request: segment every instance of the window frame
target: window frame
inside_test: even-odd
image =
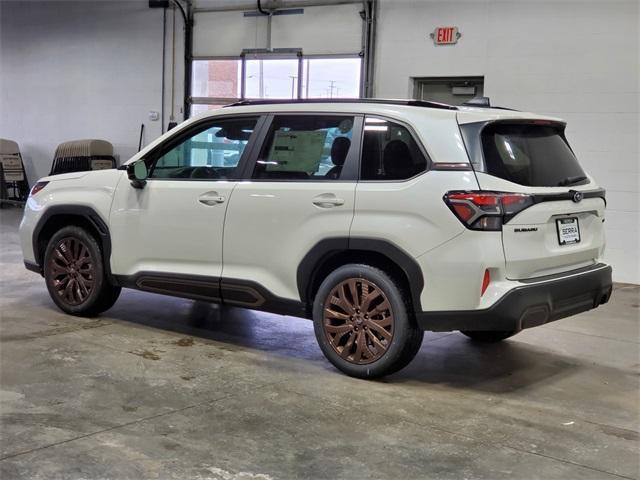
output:
[[[411,181],[427,173],[432,170],[433,162],[427,150],[412,125],[403,120],[402,120],[384,115],[374,114],[364,114],[363,119],[359,160],[358,167],[358,182],[367,183],[402,183]],[[362,155],[366,121],[368,117],[376,118],[395,123],[407,129],[413,140],[424,157],[426,161],[425,169],[413,176],[403,180],[389,179],[374,180],[368,179],[362,179],[362,166],[363,162]]]
[[[164,142],[158,145],[147,154],[143,158],[149,172],[153,172],[153,167],[158,160],[164,155],[177,146],[196,135],[216,125],[217,123],[236,119],[241,119],[256,118],[256,125],[242,153],[234,171],[234,176],[217,179],[207,178],[181,178],[159,177],[148,177],[146,181],[190,181],[201,182],[234,181],[242,179],[240,174],[244,171],[245,164],[251,156],[258,137],[264,123],[267,115],[261,113],[249,114],[246,113],[242,114],[226,114],[203,118],[184,129],[178,132]]]
[[[298,112],[282,111],[268,114],[261,128],[260,134],[257,138],[250,158],[246,163],[240,174],[243,180],[262,183],[266,182],[281,183],[334,183],[357,182],[359,178],[359,171],[360,159],[363,136],[364,114],[351,112],[324,112],[312,111]],[[351,147],[342,169],[340,179],[324,179],[320,177],[307,179],[253,178],[253,174],[260,154],[264,148],[271,133],[273,124],[276,117],[291,117],[294,116],[319,116],[336,117],[341,116],[354,118]]]

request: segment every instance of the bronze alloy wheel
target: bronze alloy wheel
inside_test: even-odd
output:
[[[394,316],[389,300],[383,291],[373,283],[363,278],[350,278],[341,282],[331,290],[324,304],[323,313],[323,325],[324,331],[333,349],[344,359],[351,363],[360,365],[372,363],[382,357],[390,346],[394,331]]]
[[[89,296],[94,288],[95,278],[95,265],[86,244],[78,238],[70,237],[65,237],[58,242],[49,260],[49,274],[52,285],[61,300],[67,304],[74,306],[82,304]]]

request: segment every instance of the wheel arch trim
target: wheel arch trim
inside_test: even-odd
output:
[[[302,301],[308,304],[312,302],[312,289],[317,280],[317,276],[323,265],[336,255],[350,252],[370,252],[384,257],[401,270],[406,277],[411,296],[411,304],[415,312],[422,312],[420,298],[424,285],[424,279],[422,271],[417,262],[405,251],[396,245],[386,240],[363,237],[335,237],[322,240],[313,246],[298,265],[296,278],[298,291]]]
[[[44,264],[43,253],[40,248],[40,237],[45,227],[51,219],[57,216],[73,216],[80,217],[87,221],[95,230],[98,234],[102,253],[104,268],[108,279],[114,284],[110,266],[111,246],[110,232],[106,223],[96,210],[91,207],[82,205],[55,205],[46,209],[38,221],[32,233],[32,246],[34,253],[35,260],[41,274],[43,274]]]

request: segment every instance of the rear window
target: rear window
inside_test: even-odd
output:
[[[513,124],[496,123],[483,129],[481,137],[486,173],[525,186],[543,186],[547,187],[577,185],[587,183],[586,176],[563,135],[562,127],[553,125]]]

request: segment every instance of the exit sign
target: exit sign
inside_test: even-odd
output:
[[[459,32],[457,27],[453,26],[441,26],[443,27],[438,27],[429,35],[433,40],[435,45],[441,45],[456,44],[461,35]]]

